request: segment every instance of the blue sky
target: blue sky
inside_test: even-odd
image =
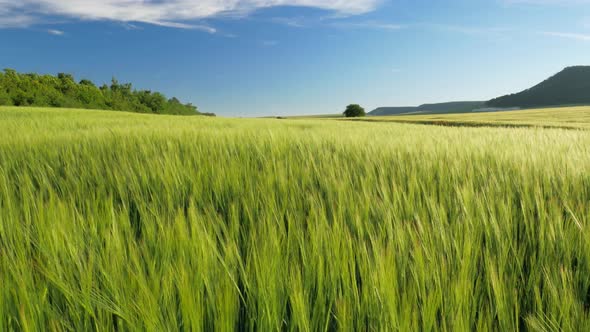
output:
[[[70,72],[79,79],[88,78],[98,83],[109,82],[113,76],[138,88],[156,90],[195,104],[200,110],[226,116],[249,116],[303,114],[324,114],[342,112],[348,103],[359,103],[369,110],[379,106],[400,106],[457,100],[483,100],[528,88],[569,65],[590,64],[590,0],[346,0],[76,0],[0,0],[0,66],[24,72],[51,73]]]

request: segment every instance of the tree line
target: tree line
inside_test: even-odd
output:
[[[199,113],[197,107],[189,103],[183,104],[176,98],[167,99],[162,93],[145,90],[135,90],[130,83],[119,83],[114,77],[110,85],[104,84],[99,87],[89,80],[83,79],[77,82],[72,74],[60,73],[56,76],[50,75],[42,75],[31,73],[19,73],[11,69],[5,69],[0,75],[0,105],[9,106],[29,106],[75,108],[112,110],[143,113],[187,115],[214,115],[212,114]]]

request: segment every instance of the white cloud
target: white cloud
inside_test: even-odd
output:
[[[297,28],[302,28],[306,26],[305,19],[306,18],[300,17],[275,17],[271,19],[271,22]]]
[[[515,32],[511,28],[497,27],[482,27],[472,26],[452,25],[446,24],[424,23],[426,24],[421,24],[422,26],[442,31],[446,31],[460,33],[470,35],[487,35],[494,34],[501,35]]]
[[[519,4],[540,5],[573,5],[590,4],[590,0],[502,0],[501,2],[505,3],[506,4]]]
[[[375,21],[353,22],[344,22],[336,22],[330,25],[337,28],[351,28],[366,29],[389,30],[397,30],[404,29],[406,26],[396,24],[386,23]]]
[[[22,10],[22,3],[12,3],[11,0],[0,0],[0,28],[16,28],[25,27],[31,25],[35,20],[35,18]]]
[[[583,41],[590,41],[590,34],[571,33],[555,32],[542,32],[542,34],[549,36],[562,38],[578,40]]]
[[[329,27],[343,29],[363,29],[386,30],[399,30],[407,27],[404,25],[396,24],[372,20],[352,20],[348,19],[344,20],[339,16],[332,15],[328,17],[310,18],[301,16],[293,17],[275,17],[270,20],[271,22],[295,28],[318,27],[318,26],[325,27]]]
[[[65,34],[64,31],[54,29],[50,29],[46,31],[48,32],[48,33],[53,35],[60,36],[64,35]]]
[[[52,16],[65,17],[82,20],[106,20],[124,22],[139,22],[177,28],[184,28],[199,29],[214,33],[215,29],[202,25],[194,25],[187,22],[228,15],[237,16],[243,16],[258,9],[282,6],[296,6],[316,8],[333,12],[340,15],[356,15],[370,12],[376,9],[383,0],[15,0],[0,0],[0,27],[12,26],[18,27],[31,25],[45,16]]]
[[[0,28],[20,28],[29,26],[37,20],[33,17],[28,15],[16,14],[8,14],[7,12],[5,16],[0,10]]]

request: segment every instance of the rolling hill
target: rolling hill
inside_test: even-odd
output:
[[[533,87],[518,93],[503,96],[484,102],[475,101],[440,103],[441,104],[426,104],[416,107],[379,107],[368,114],[375,116],[410,114],[416,113],[425,114],[458,113],[463,113],[487,109],[488,111],[505,110],[512,108],[530,108],[550,106],[573,105],[590,105],[590,66],[571,66],[554,75],[537,85]]]
[[[560,72],[537,85],[524,91],[514,94],[508,95],[493,99],[487,102],[487,105],[493,107],[517,107],[526,108],[544,106],[569,105],[576,104],[590,104],[590,66],[574,66],[566,68]]]
[[[375,116],[392,115],[414,113],[424,113],[428,114],[445,113],[455,113],[470,112],[474,110],[485,106],[485,102],[481,101],[461,101],[457,102],[453,102],[430,104],[426,104],[415,107],[381,107],[369,112],[369,115]]]

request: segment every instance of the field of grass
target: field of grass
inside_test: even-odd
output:
[[[573,129],[590,129],[590,106],[578,106],[574,107],[547,108],[499,112],[463,113],[452,114],[410,115],[369,117],[361,119],[364,121],[377,121],[434,124],[441,125],[472,126],[497,126],[520,127],[539,127]]]
[[[326,114],[322,115],[308,115],[292,116],[288,116],[282,118],[291,119],[320,119],[339,118],[344,118],[344,115],[342,114]]]
[[[390,123],[308,120],[236,119],[161,116],[94,111],[0,108],[0,330],[47,331],[229,331],[233,330],[346,331],[489,331],[590,331],[590,133],[585,131],[535,128],[462,128]]]

